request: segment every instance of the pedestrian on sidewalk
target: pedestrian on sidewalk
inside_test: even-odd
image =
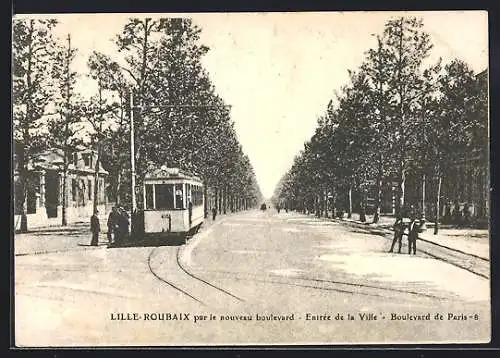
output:
[[[114,205],[108,217],[107,226],[108,230],[107,233],[107,237],[109,244],[114,243],[116,235],[116,227],[117,229],[118,214],[117,209]]]
[[[394,235],[393,239],[389,253],[392,253],[394,248],[395,244],[398,243],[398,253],[401,253],[402,241],[402,239],[404,231],[404,226],[402,218],[402,216],[397,214],[396,221],[393,226],[394,231]]]
[[[98,240],[100,229],[100,224],[99,219],[97,215],[98,211],[96,210],[92,216],[91,219],[91,223],[90,221],[91,227],[92,237],[90,245],[93,246],[97,246],[98,244]]]
[[[129,235],[129,227],[130,223],[129,221],[130,217],[128,213],[126,208],[122,208],[120,211],[119,222],[118,227],[119,225],[120,239],[123,242],[128,239]]]

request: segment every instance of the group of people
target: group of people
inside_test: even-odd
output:
[[[126,240],[129,235],[129,230],[130,220],[129,222],[130,217],[126,209],[120,206],[115,206],[117,207],[113,207],[108,217],[107,225],[108,229],[107,234],[108,241],[111,243],[118,244],[122,243]]]
[[[457,227],[467,227],[471,226],[472,222],[472,215],[471,208],[468,203],[464,204],[462,209],[460,209],[460,205],[457,201],[454,204],[448,203],[445,206],[445,212],[442,220],[443,224],[451,224]]]
[[[404,223],[402,215],[398,215],[395,222],[393,226],[394,231],[394,235],[393,239],[389,253],[392,253],[394,248],[395,244],[398,243],[398,253],[401,253],[402,241],[403,235],[407,234],[408,240],[408,254],[416,254],[416,242],[418,238],[419,233],[423,232],[423,228],[425,221],[423,218],[419,218],[415,215],[411,215],[409,224]]]
[[[276,207],[278,214],[279,214],[282,208],[280,204],[277,204]],[[285,205],[284,210],[285,208],[286,213],[288,213],[288,206]]]
[[[113,207],[108,217],[107,226],[108,227],[107,234],[107,239],[110,244],[116,244],[123,243],[129,235],[129,227],[130,223],[129,221],[130,217],[128,213],[122,206]],[[92,233],[91,246],[97,246],[99,237],[100,229],[100,224],[98,216],[98,211],[96,210],[91,218],[90,224],[90,228]]]

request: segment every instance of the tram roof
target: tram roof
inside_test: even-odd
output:
[[[200,177],[192,173],[182,169],[176,168],[155,168],[147,171],[145,175],[146,180],[151,179],[149,180],[160,179],[189,179],[194,180],[201,181]]]

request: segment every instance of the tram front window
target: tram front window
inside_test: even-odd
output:
[[[146,209],[154,209],[153,192],[153,186],[152,184],[148,184],[145,186],[146,192]]]
[[[183,185],[181,184],[176,184],[175,187],[175,205],[176,209],[182,209],[184,208],[183,201]]]
[[[173,209],[174,207],[173,184],[157,184],[155,187],[155,199],[156,209],[162,210],[166,210]]]

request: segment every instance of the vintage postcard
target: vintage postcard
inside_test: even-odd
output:
[[[14,341],[16,347],[189,346],[487,343],[491,341],[490,258],[490,190],[488,60],[488,15],[486,11],[436,11],[432,12],[359,12],[100,14],[14,15],[12,26],[13,133],[14,281]]]

